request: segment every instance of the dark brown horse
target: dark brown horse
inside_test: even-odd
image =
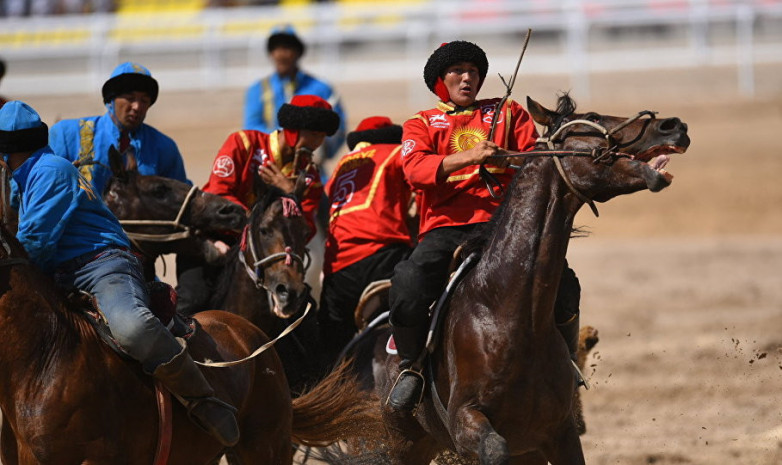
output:
[[[227,255],[227,263],[219,278],[210,306],[241,315],[263,330],[269,337],[276,337],[292,324],[296,324],[311,299],[308,286],[305,281],[305,268],[309,260],[306,244],[308,227],[296,199],[300,198],[305,186],[303,177],[299,177],[293,195],[286,195],[277,188],[268,186],[259,179],[254,182],[256,202],[252,208],[249,219],[241,240]],[[298,327],[275,344],[294,393],[299,393],[307,385],[311,385],[321,373],[317,329],[315,325],[315,309],[311,308],[310,313],[300,322]]]
[[[651,112],[643,112],[632,118],[618,118],[595,113],[577,114],[572,99],[562,96],[557,111],[551,111],[528,98],[528,107],[535,121],[547,129],[535,152],[518,157],[519,171],[505,194],[505,200],[480,238],[467,248],[481,251],[479,260],[452,295],[440,338],[430,357],[426,395],[416,414],[399,413],[384,405],[383,412],[391,438],[390,456],[393,464],[428,464],[441,449],[449,448],[465,456],[477,458],[481,464],[584,464],[584,456],[571,410],[576,380],[565,342],[555,327],[553,307],[575,216],[581,207],[645,189],[658,191],[668,186],[672,177],[662,170],[668,154],[685,151],[689,144],[686,125],[677,118],[655,119]],[[381,399],[385,400],[398,371],[398,357],[391,356],[376,382]]]
[[[0,333],[4,334],[0,348],[0,404],[3,420],[0,442],[0,458],[5,465],[80,463],[105,464],[151,464],[156,454],[159,427],[153,379],[143,373],[139,364],[122,358],[104,344],[86,318],[73,311],[53,282],[28,262],[21,246],[7,229],[4,215],[0,230]],[[280,360],[273,348],[244,363],[226,368],[203,368],[204,373],[219,397],[237,407],[242,440],[230,451],[241,463],[288,464],[292,462],[291,441],[318,446],[364,432],[365,424],[379,426],[373,413],[364,414],[366,399],[344,373],[335,372],[311,391],[292,402]],[[268,340],[262,331],[239,316],[220,311],[207,311],[197,315],[197,331],[187,344],[195,360],[225,361],[244,358]],[[208,464],[225,451],[222,446],[188,419],[186,411],[177,401],[173,404],[173,432],[169,464]],[[7,203],[3,200],[0,211],[5,211]]]
[[[146,280],[154,279],[155,273],[155,259],[162,254],[177,253],[199,256],[203,256],[205,237],[211,234],[240,229],[246,224],[246,215],[242,207],[226,199],[203,191],[180,181],[164,177],[139,174],[134,157],[128,156],[127,166],[117,151],[111,146],[109,157],[113,174],[103,193],[104,201],[121,222],[136,251],[142,254]]]

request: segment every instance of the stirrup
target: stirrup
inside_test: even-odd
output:
[[[396,410],[402,410],[390,404],[390,400],[393,393],[403,376],[413,376],[419,379],[421,384],[421,387],[419,391],[418,398],[410,410],[414,414],[418,407],[422,403],[426,383],[424,377],[421,372],[410,368],[401,371],[393,385],[386,400],[385,404],[390,406]]]
[[[571,359],[571,362],[576,372],[577,380],[577,388],[580,386],[584,386],[585,390],[589,390],[590,389],[590,385],[586,378],[584,376],[580,369],[576,363],[576,362]]]

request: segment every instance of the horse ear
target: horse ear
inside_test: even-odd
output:
[[[549,110],[534,100],[527,96],[527,108],[533,119],[537,123],[545,127],[548,127],[552,125],[557,114],[556,112]]]
[[[127,171],[136,171],[138,170],[138,166],[137,161],[134,155],[134,154],[129,151],[127,152],[126,153],[126,164],[125,166]]]
[[[302,200],[307,187],[306,178],[306,173],[302,169],[297,177],[294,188],[293,192],[297,199]]]
[[[257,203],[262,199],[263,199],[265,195],[269,188],[269,186],[267,185],[256,171],[253,177],[253,190],[255,197]]]
[[[109,161],[110,167],[114,176],[120,177],[126,174],[126,170],[124,164],[123,164],[121,155],[115,146],[111,145],[109,148]]]

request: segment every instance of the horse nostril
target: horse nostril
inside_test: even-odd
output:
[[[243,214],[242,208],[237,205],[233,204],[231,205],[227,205],[222,207],[218,210],[218,214],[224,216],[235,216],[233,215]]]
[[[275,293],[278,297],[279,299],[283,301],[287,301],[289,297],[289,291],[287,287],[283,284],[278,284],[275,288]]]
[[[660,121],[660,125],[659,128],[661,131],[668,132],[674,131],[682,128],[682,121],[678,118],[674,117],[672,118],[668,118]],[[686,131],[686,125],[684,129]]]

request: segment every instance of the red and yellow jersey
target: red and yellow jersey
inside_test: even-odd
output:
[[[441,101],[436,108],[420,112],[404,123],[403,128],[402,159],[405,176],[413,188],[420,191],[418,199],[421,211],[419,237],[438,227],[472,224],[488,221],[502,200],[492,197],[479,175],[479,165],[469,166],[450,174],[444,182],[438,184],[436,175],[439,167],[445,157],[472,148],[479,142],[488,138],[498,99],[478,100],[472,106],[459,110]],[[538,136],[535,126],[528,112],[515,101],[508,99],[499,116],[493,139],[497,145],[510,151],[526,151],[532,149]],[[485,167],[506,187],[515,171],[487,163]]]
[[[248,209],[256,202],[253,186],[254,175],[261,166],[275,164],[285,176],[291,174],[294,170],[292,161],[283,165],[278,135],[279,131],[275,131],[269,134],[253,130],[244,130],[231,133],[219,151],[214,163],[208,180],[203,190],[226,198]],[[314,215],[323,192],[319,171],[311,164],[306,173],[307,187],[301,201],[303,214],[310,228],[309,239],[315,234]],[[305,169],[307,165],[301,164],[298,169]]]
[[[375,144],[359,143],[354,150],[341,159],[326,186],[326,192],[330,201],[330,212],[329,233],[326,242],[323,269],[324,275],[329,275],[371,255],[383,247],[397,243],[412,244],[406,219],[412,194],[410,186],[405,182],[400,153],[401,146],[393,144]]]

